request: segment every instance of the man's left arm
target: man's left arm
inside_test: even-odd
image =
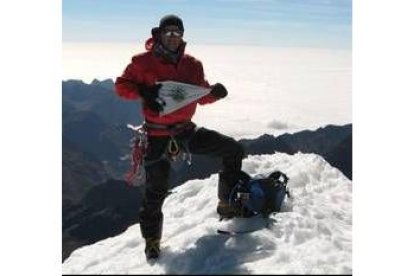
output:
[[[198,62],[198,67],[196,71],[196,76],[197,84],[204,87],[211,88],[212,88],[211,92],[207,95],[203,97],[198,100],[198,103],[202,105],[212,103],[218,100],[219,99],[223,98],[227,95],[227,91],[223,85],[219,83],[212,85],[211,86],[205,78],[203,67],[201,63],[202,62]]]

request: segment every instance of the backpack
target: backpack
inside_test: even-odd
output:
[[[252,177],[243,172],[244,175],[233,188],[230,193],[229,200],[230,206],[236,210],[240,217],[249,217],[261,214],[268,217],[271,213],[280,212],[281,208],[286,196],[290,197],[287,185],[289,178],[283,173],[279,171],[274,171],[266,177],[262,175]]]

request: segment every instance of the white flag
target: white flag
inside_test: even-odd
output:
[[[162,112],[160,112],[160,116],[162,116],[173,112],[193,102],[210,93],[211,89],[195,85],[173,81],[165,81],[161,82],[157,82],[162,84],[162,85],[159,91],[159,98],[165,103],[164,108]]]

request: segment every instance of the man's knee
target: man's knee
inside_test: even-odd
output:
[[[243,145],[239,142],[235,141],[234,148],[233,150],[235,158],[238,158],[243,159],[245,156],[245,149]]]
[[[232,159],[237,163],[237,162],[241,162],[242,160],[245,156],[245,149],[243,145],[239,142],[233,139],[231,140],[233,140],[231,144],[229,146],[229,154],[226,156]]]

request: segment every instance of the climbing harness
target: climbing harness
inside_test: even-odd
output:
[[[164,153],[157,159],[145,161],[145,166],[148,166],[157,162],[163,159],[169,160],[173,162],[180,159],[187,162],[190,167],[192,161],[191,154],[188,147],[188,141],[191,139],[192,135],[183,139],[176,139],[176,135],[183,132],[184,130],[195,129],[195,124],[191,122],[187,122],[170,125],[164,125],[146,122],[136,127],[129,125],[127,127],[133,130],[135,134],[131,141],[132,152],[131,157],[131,168],[126,177],[127,184],[133,185],[135,177],[140,176],[142,166],[144,162],[145,155],[148,147],[148,131],[151,129],[166,130],[169,134],[169,139]]]
[[[191,165],[191,154],[188,147],[188,141],[191,139],[192,135],[188,137],[181,139],[176,139],[177,135],[187,130],[195,129],[196,127],[194,123],[190,121],[181,123],[177,123],[172,125],[165,125],[153,123],[147,121],[145,124],[147,131],[151,129],[156,130],[166,130],[168,133],[170,138],[167,145],[165,153],[161,156],[160,160],[161,159],[165,158],[171,161],[175,161],[180,158],[188,163],[188,165]],[[159,159],[150,162],[149,164],[159,161]]]

